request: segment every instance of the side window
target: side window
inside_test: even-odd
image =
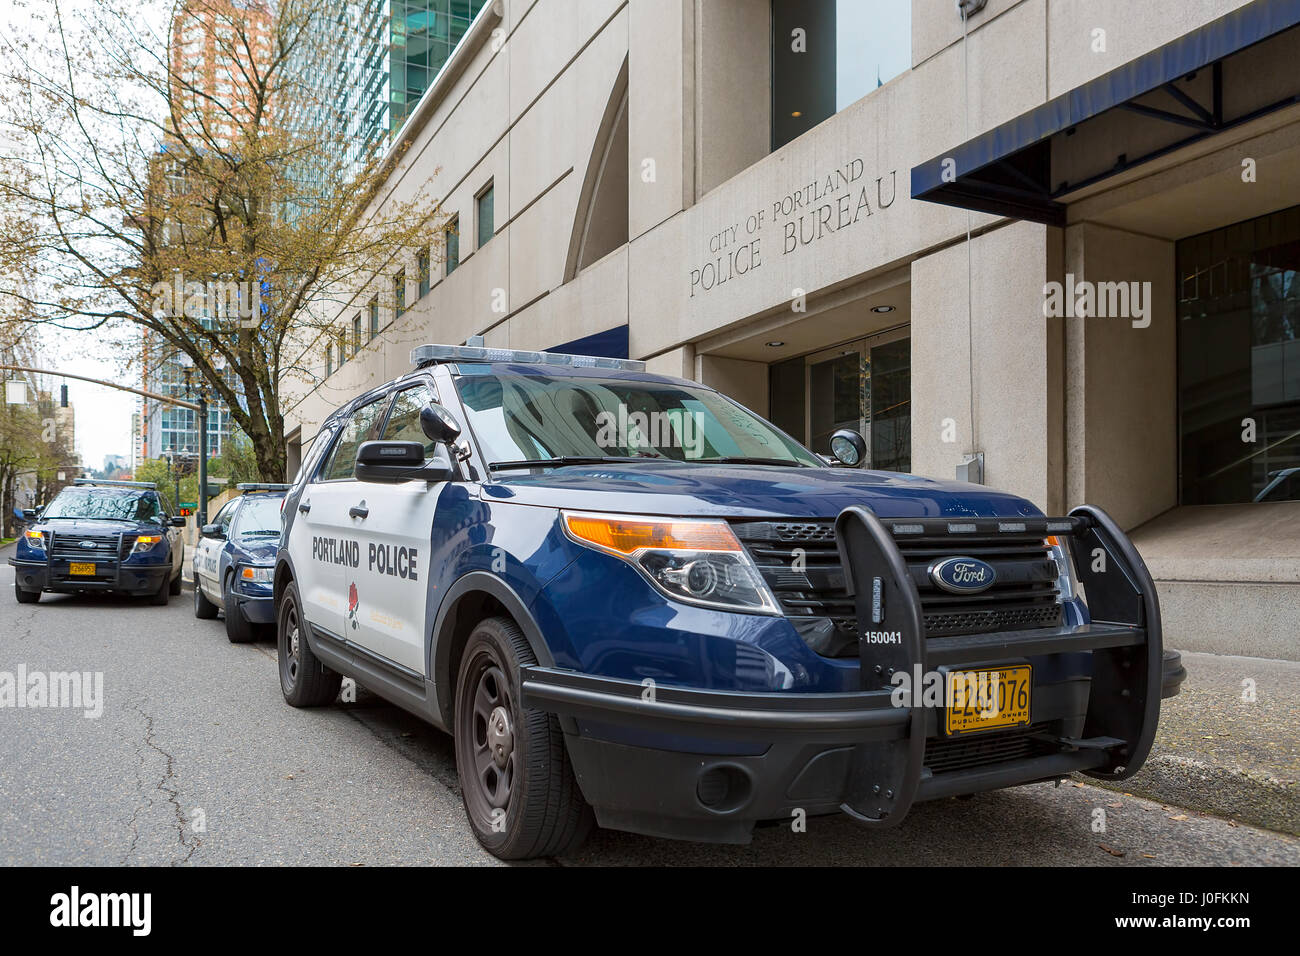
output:
[[[425,436],[420,424],[420,412],[424,406],[436,400],[435,393],[426,385],[422,384],[414,387],[405,389],[397,393],[383,435],[383,440],[400,441],[418,441],[424,445],[426,460],[435,456],[436,444]]]
[[[330,446],[332,440],[338,429],[338,422],[329,422],[318,431],[311,444],[293,481],[295,487],[310,479]]]
[[[240,498],[234,498],[226,503],[219,511],[215,517],[211,519],[211,523],[221,526],[224,531],[228,531],[236,510],[240,501]]]
[[[340,435],[320,476],[321,480],[332,480],[353,478],[357,451],[361,443],[373,439],[387,404],[387,395],[356,410],[344,424]]]

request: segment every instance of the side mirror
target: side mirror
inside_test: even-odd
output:
[[[862,435],[852,429],[838,429],[832,435],[830,441],[831,452],[840,463],[847,467],[859,467],[864,461],[866,457],[866,442]]]
[[[202,527],[200,533],[203,538],[225,539],[226,535],[221,525],[217,524],[207,524]]]
[[[39,514],[39,509],[29,508],[25,508],[21,510],[22,517],[27,520],[33,520],[37,518]]]
[[[443,406],[437,403],[430,403],[421,410],[420,417],[421,428],[424,433],[431,441],[443,444],[451,444],[461,435],[461,428],[449,411]]]
[[[449,480],[453,475],[451,466],[437,462],[425,464],[423,444],[418,441],[363,441],[358,450],[354,472],[357,479],[361,481],[381,483],[393,483],[414,480],[422,480],[430,482]]]
[[[172,516],[170,519],[170,523],[172,527],[182,528],[186,527],[187,522],[185,517],[181,516]]]

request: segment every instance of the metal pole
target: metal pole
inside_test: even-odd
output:
[[[198,402],[199,427],[198,432],[199,452],[198,475],[199,484],[198,493],[198,527],[202,528],[207,522],[207,427],[208,419],[206,394],[200,390]]]

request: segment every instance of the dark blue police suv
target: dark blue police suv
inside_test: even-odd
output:
[[[240,494],[226,502],[209,523],[202,528],[193,559],[195,590],[194,614],[198,619],[213,619],[223,610],[228,640],[233,643],[247,643],[274,621],[272,579],[281,531],[281,507],[288,484],[242,483],[236,487]]]
[[[1130,541],[1102,510],[1088,506],[1047,518],[1030,501],[982,486],[860,469],[866,443],[855,431],[836,432],[831,463],[708,386],[645,372],[640,362],[463,346],[424,346],[413,351],[414,372],[354,399],[324,422],[284,503],[285,526],[274,577],[282,691],[292,706],[333,702],[345,675],[452,734],[466,813],[479,842],[502,859],[561,854],[578,846],[592,825],[691,840],[747,842],[756,822],[842,812],[869,828],[898,825],[914,802],[1085,773],[1114,781],[1137,772],[1152,745],[1162,695],[1174,694],[1184,673],[1174,654],[1165,660],[1155,586]]]
[[[185,518],[172,515],[153,483],[78,479],[42,509],[23,512],[31,523],[18,540],[15,554],[8,562],[15,567],[15,595],[18,603],[37,603],[42,592],[112,592],[149,597],[152,604],[165,605],[169,597],[180,594],[184,543],[179,530],[185,526]]]

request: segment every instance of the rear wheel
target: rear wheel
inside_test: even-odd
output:
[[[15,596],[18,603],[23,604],[34,604],[39,602],[41,595],[40,590],[26,590],[19,586],[15,580]]]
[[[170,596],[179,596],[182,592],[182,587],[183,583],[182,576],[182,572],[179,568],[174,578],[170,580],[169,589]]]
[[[456,690],[454,733],[457,767],[464,805],[476,838],[490,852],[501,859],[522,859],[563,854],[576,849],[585,839],[594,822],[592,812],[581,793],[569,761],[558,719],[549,713],[522,708],[520,668],[537,662],[521,630],[507,618],[491,618],[479,624],[468,640],[461,662]]]
[[[332,702],[338,695],[342,679],[341,675],[324,666],[311,650],[305,637],[306,621],[302,616],[301,605],[295,582],[289,581],[280,599],[277,617],[277,636],[279,667],[282,690],[286,702],[295,707],[321,706]]]
[[[195,601],[194,613],[196,618],[203,619],[215,619],[217,615],[218,609],[206,596],[203,592],[196,574],[194,585]]]
[[[223,586],[223,600],[225,615],[226,630],[228,638],[231,643],[246,643],[252,641],[255,635],[252,625],[247,619],[239,606],[238,599],[233,590],[233,576],[228,575]]]

